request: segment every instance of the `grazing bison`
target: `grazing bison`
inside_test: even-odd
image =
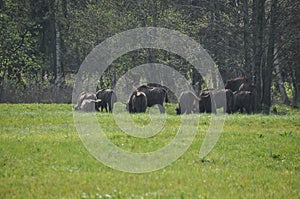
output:
[[[158,87],[162,88],[166,91],[167,95],[166,101],[164,102],[171,103],[169,102],[175,103],[177,102],[177,98],[175,94],[166,86],[160,85],[162,84],[154,83],[148,83],[147,86],[150,87]]]
[[[159,107],[161,113],[164,113],[165,111],[163,104],[164,102],[168,102],[168,98],[167,93],[165,89],[161,87],[152,87],[144,85],[143,85],[139,87],[135,90],[145,93],[145,94],[147,98],[147,105],[148,107],[152,107],[152,106],[157,104]]]
[[[129,109],[131,113],[141,113],[146,111],[147,105],[147,98],[145,93],[144,92],[136,91],[131,95],[130,99],[131,99],[129,103],[130,105],[130,109]]]
[[[199,108],[199,112],[202,113],[204,112],[211,113],[211,112],[216,113],[216,109],[218,108],[222,108],[223,106],[224,113],[232,113],[233,111],[233,105],[234,101],[233,92],[229,89],[221,89],[217,90],[211,89],[205,89],[201,91],[200,95]]]
[[[75,106],[75,110],[81,110],[81,106],[84,100],[94,100],[95,102],[96,98],[96,95],[93,93],[82,92],[79,97],[78,102],[77,100],[77,105]]]
[[[100,105],[98,104],[101,104],[101,100],[97,100],[96,98],[96,94],[92,93],[89,93],[83,92],[81,93],[76,106],[75,105],[75,110],[79,110],[87,112],[90,112],[95,111],[96,107]]]
[[[193,112],[199,112],[199,102],[200,98],[195,95],[192,91],[185,91],[181,93],[179,99],[179,107],[175,109],[177,114],[189,114]]]
[[[95,110],[95,106],[96,100],[88,99],[84,99],[81,104],[80,106],[80,110],[86,112],[94,112]]]
[[[109,108],[109,112],[112,112],[114,103],[118,100],[117,99],[115,92],[111,89],[102,89],[98,91],[97,90],[96,95],[97,99],[101,99],[101,103],[97,103],[96,106],[96,110],[100,111],[99,109],[100,107],[102,112],[104,108],[105,109],[107,113],[108,112],[107,108],[107,104]]]
[[[238,112],[243,113],[245,108],[245,111],[249,114],[254,111],[254,108],[255,96],[252,92],[248,91],[236,91],[238,92],[234,92],[234,112],[240,111]]]
[[[230,79],[232,80],[227,80],[226,84],[225,85],[225,89],[229,89],[234,92],[239,90],[240,86],[244,83],[248,83],[249,81],[248,79],[243,77],[238,77],[240,78]]]

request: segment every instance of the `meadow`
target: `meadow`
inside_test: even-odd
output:
[[[210,124],[211,115],[206,114],[200,115],[198,131],[189,149],[177,160],[167,167],[156,171],[138,174],[119,171],[106,166],[91,155],[85,147],[78,135],[74,124],[72,106],[68,104],[0,104],[0,198],[290,198],[300,198],[300,110],[278,107],[279,114],[264,115],[260,114],[244,115],[240,114],[226,115],[224,130],[213,149],[204,159],[200,159],[198,153],[206,131]],[[115,124],[112,114],[106,113],[96,113],[99,124],[104,127],[106,135],[117,146],[133,152],[144,152],[156,150],[168,143],[175,136],[179,118],[174,111],[175,105],[167,104],[167,110],[168,116],[162,132],[155,136],[147,139],[135,138],[123,133]],[[149,122],[149,114],[136,114],[131,117],[135,122],[140,124]],[[187,118],[193,116],[182,116]]]

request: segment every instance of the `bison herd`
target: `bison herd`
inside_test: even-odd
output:
[[[235,78],[237,79],[228,80],[225,85],[225,89],[204,89],[200,91],[199,95],[196,95],[192,90],[184,91],[180,94],[178,101],[178,106],[175,110],[177,114],[206,113],[216,113],[218,108],[223,108],[224,113],[233,113],[237,112],[249,114],[255,112],[255,100],[256,90],[254,85],[249,82],[246,78]],[[157,104],[161,113],[165,113],[164,102],[169,102],[167,90],[163,86],[143,85],[134,90],[126,103],[126,108],[129,113],[142,113],[146,112],[147,107],[151,107]],[[102,89],[94,93],[88,93],[84,92],[80,94],[75,110],[79,110],[87,112],[100,111],[112,112],[114,105],[117,101],[116,93],[111,89]]]

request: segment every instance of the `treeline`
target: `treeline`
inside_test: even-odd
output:
[[[126,30],[141,27],[162,27],[179,31],[189,36],[201,44],[208,52],[216,63],[224,81],[239,76],[244,76],[250,79],[257,87],[260,110],[268,110],[272,102],[280,102],[295,105],[300,101],[299,39],[300,2],[292,0],[193,0],[187,1],[177,0],[52,0],[0,0],[0,102],[70,102],[73,78],[87,54],[97,45],[109,37]],[[202,78],[188,62],[176,55],[161,50],[149,49],[141,49],[129,53],[114,61],[99,82],[99,87],[113,87],[119,77],[129,69],[140,64],[153,62],[162,63],[173,67],[189,79],[192,85],[204,86]]]

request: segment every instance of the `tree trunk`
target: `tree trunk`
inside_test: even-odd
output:
[[[292,80],[294,89],[293,92],[293,98],[292,105],[294,106],[298,106],[296,105],[300,104],[300,70],[296,70],[292,69],[293,71]]]
[[[245,65],[246,77],[250,80],[252,80],[253,75],[252,72],[251,60],[250,47],[250,28],[249,17],[248,4],[248,0],[244,0],[243,3],[243,13],[244,31],[244,47]]]
[[[5,1],[4,0],[0,0],[0,9],[3,10],[5,9]]]
[[[0,102],[2,102],[3,92],[3,84],[5,76],[5,71],[0,68]]]
[[[282,97],[282,102],[285,104],[290,104],[286,91],[284,85],[280,70],[277,56],[276,55],[274,63],[275,65],[276,81],[280,92]],[[275,55],[276,53],[276,48],[275,50]]]
[[[55,13],[54,21],[55,35],[55,70],[56,75],[55,84],[59,87],[61,87],[64,83],[64,75],[62,63],[61,58],[61,39],[60,30],[58,22],[58,14]]]
[[[216,13],[219,12],[215,9],[217,9],[216,2],[213,0],[211,1],[210,2],[210,9],[211,7],[210,14],[210,33],[212,34],[210,38],[210,44],[212,47],[212,52],[214,52],[214,57],[217,57],[217,49],[214,48],[214,47],[217,42],[216,25]],[[216,88],[218,87],[216,79],[215,68],[211,68],[210,73],[211,83],[212,88]]]
[[[261,77],[261,72],[263,60],[263,41],[264,31],[263,33],[264,27],[265,7],[265,0],[254,0],[253,2],[254,24],[254,76],[254,82],[256,86],[257,91],[256,98],[256,108],[258,112],[260,112],[262,108],[261,103],[261,98],[262,94],[261,83],[262,82]]]
[[[268,44],[267,59],[267,63],[265,67],[263,69],[263,87],[262,100],[262,104],[263,112],[268,114],[270,110],[271,104],[271,91],[272,73],[274,66],[274,50],[276,34],[276,20],[277,4],[277,0],[272,0],[271,4],[270,19],[270,23]]]

